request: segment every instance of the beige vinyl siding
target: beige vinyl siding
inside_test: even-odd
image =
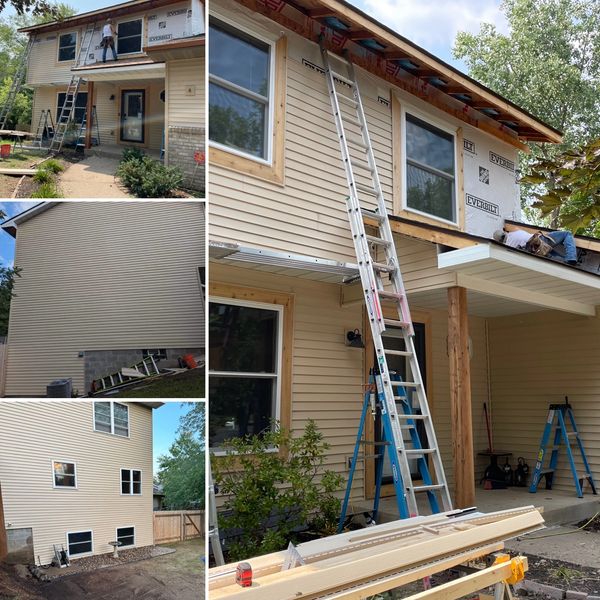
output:
[[[101,144],[116,144],[119,136],[118,97],[119,93],[117,85],[109,82],[95,82],[94,87],[94,99],[96,107],[98,124],[100,132],[100,140]],[[114,95],[113,101],[109,98]],[[96,136],[95,129],[92,135]]]
[[[299,435],[309,419],[314,419],[330,446],[323,466],[347,476],[346,460],[352,453],[362,405],[363,351],[345,346],[344,340],[345,332],[356,327],[362,328],[362,307],[340,308],[340,286],[257,272],[247,269],[211,264],[210,277],[212,281],[294,294],[294,332],[293,343],[291,428]],[[362,462],[355,478],[354,495],[357,499],[363,497],[364,478]]]
[[[58,94],[66,91],[67,86],[57,85],[59,86],[40,86],[34,88],[34,95],[32,111],[31,130],[34,134],[36,132],[42,110],[51,110],[52,120],[55,126],[57,121],[57,110]],[[87,86],[84,83],[80,88],[80,92],[87,92]]]
[[[129,403],[130,438],[126,438],[93,431],[93,405],[92,401],[64,402],[36,402],[0,403],[0,468],[5,519],[7,528],[32,528],[36,563],[49,564],[53,557],[53,544],[66,547],[66,532],[93,530],[93,553],[100,554],[113,550],[107,543],[114,540],[117,527],[134,525],[136,546],[153,545],[152,422],[152,409],[135,403]],[[76,462],[77,489],[58,489],[53,487],[52,460],[67,460]],[[121,496],[120,468],[142,469],[142,496]]]
[[[67,84],[71,78],[71,68],[75,66],[75,60],[67,62],[58,62],[58,39],[61,34],[71,32],[77,32],[78,36],[76,54],[81,42],[82,30],[77,27],[70,27],[63,30],[50,32],[44,32],[37,34],[36,39],[39,40],[34,43],[29,57],[27,75],[27,83],[34,86],[45,85]]]
[[[57,378],[72,377],[74,389],[83,392],[84,359],[77,356],[81,352],[96,350],[158,348],[191,348],[204,346],[204,317],[197,269],[204,264],[204,208],[201,202],[98,202],[60,203],[18,227],[15,264],[23,270],[15,286],[16,296],[11,306],[8,346],[6,395],[43,395],[49,382]]]
[[[168,108],[167,119],[169,125],[201,127],[205,125],[205,92],[204,77],[205,61],[203,57],[191,59],[168,61],[166,65],[166,83],[168,95]],[[187,86],[195,86],[195,95],[186,95]]]
[[[489,319],[494,438],[496,446],[511,451],[515,460],[522,455],[533,470],[550,403],[562,403],[566,394],[573,406],[576,419],[593,473],[597,476],[600,471],[600,415],[597,402],[600,397],[600,380],[598,366],[600,362],[600,317],[583,317],[561,312],[547,311],[539,313]],[[562,449],[554,487],[574,494],[574,484],[565,454]],[[581,461],[577,458],[578,473],[582,475]]]

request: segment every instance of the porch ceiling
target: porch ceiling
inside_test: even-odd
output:
[[[552,309],[592,316],[596,314],[596,306],[600,305],[600,277],[575,269],[563,264],[548,260],[543,260],[526,254],[490,244],[481,244],[438,254],[438,268],[443,271],[453,271],[456,275],[456,283],[473,292],[503,300],[532,306],[538,309]]]
[[[127,81],[147,79],[161,79],[165,77],[165,63],[151,63],[145,64],[141,64],[122,66],[113,66],[97,68],[89,68],[73,69],[72,72],[79,75],[88,81]]]

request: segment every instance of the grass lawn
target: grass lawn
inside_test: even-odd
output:
[[[109,395],[112,399],[113,397],[126,398],[203,398],[205,394],[205,374],[203,368],[199,368],[163,378],[147,384],[142,383],[130,389],[125,389],[118,393]]]

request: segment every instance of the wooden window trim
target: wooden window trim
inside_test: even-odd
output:
[[[404,126],[403,113],[403,106],[397,96],[392,93],[392,120],[393,192],[393,214],[411,220],[452,230],[465,231],[464,161],[463,137],[463,127],[458,127],[454,130],[456,162],[455,185],[457,204],[457,223],[453,224],[448,221],[426,216],[412,210],[404,209],[403,163],[405,158],[405,153],[402,141],[402,131]],[[420,118],[421,111],[417,108],[416,116]],[[433,118],[432,126],[437,126]],[[411,113],[409,104],[408,112]]]
[[[287,50],[287,37],[281,36],[274,45],[275,57],[274,89],[272,98],[273,110],[272,137],[271,141],[272,147],[272,159],[270,164],[237,154],[220,147],[209,146],[209,159],[212,164],[219,165],[225,168],[284,186],[284,157],[286,94]]]
[[[281,427],[290,432],[291,426],[292,371],[294,318],[294,296],[283,292],[246,287],[216,282],[209,280],[209,303],[211,298],[230,298],[244,301],[283,306],[281,362],[280,409],[280,416],[279,420]]]

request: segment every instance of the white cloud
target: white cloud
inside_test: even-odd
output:
[[[430,0],[352,0],[353,3],[384,24],[415,43],[436,54],[449,53],[458,31],[478,32],[481,22],[493,23],[502,32],[508,31],[508,25],[499,8],[500,0],[445,0],[441,3]]]

